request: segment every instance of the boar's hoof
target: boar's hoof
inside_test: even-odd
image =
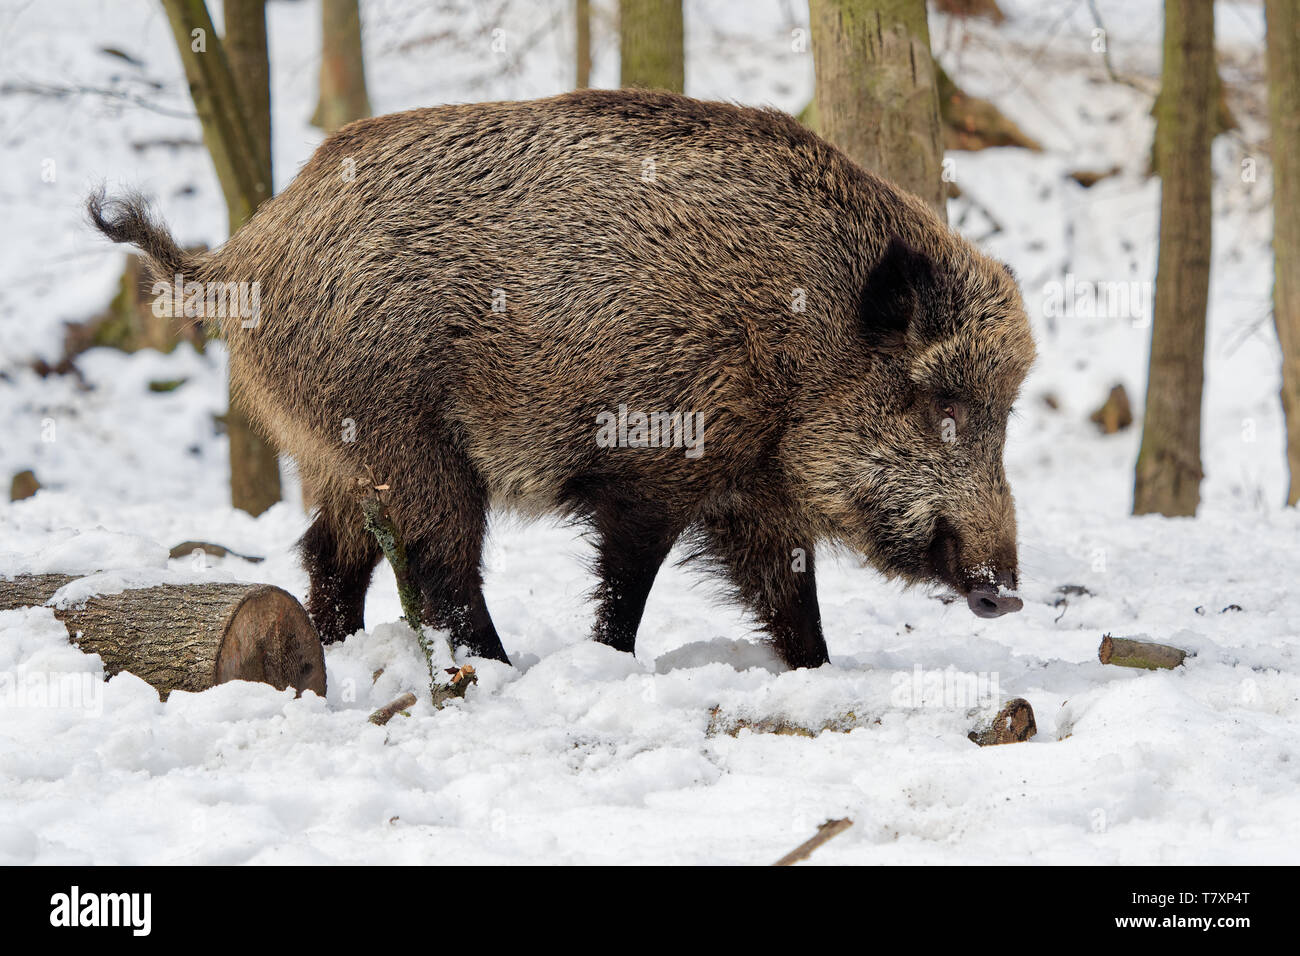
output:
[[[971,610],[978,616],[984,618],[993,618],[1022,609],[1023,603],[1020,598],[1008,595],[1004,595],[991,588],[975,588],[967,596],[968,604]]]

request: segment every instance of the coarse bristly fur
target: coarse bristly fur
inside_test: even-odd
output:
[[[722,573],[791,666],[816,666],[828,660],[817,607],[813,557],[818,542],[854,548],[886,575],[994,597],[1017,585],[1015,514],[1002,463],[1007,417],[1035,350],[1011,272],[945,227],[922,201],[865,171],[786,114],[656,92],[587,90],[542,100],[420,109],[354,122],[326,140],[289,186],[213,253],[184,253],[138,199],[88,204],[93,222],[111,239],[140,246],[164,281],[259,283],[260,315],[251,329],[237,317],[219,318],[237,390],[266,434],[296,459],[320,509],[301,546],[311,581],[309,610],[326,642],[356,631],[378,548],[362,527],[355,494],[362,475],[383,480],[430,618],[474,653],[506,659],[481,593],[480,557],[487,512],[492,506],[578,518],[596,538],[597,638],[630,651],[655,572],[679,537]],[[696,451],[597,442],[600,415],[631,411],[699,413],[703,440]]]

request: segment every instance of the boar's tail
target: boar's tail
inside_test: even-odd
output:
[[[132,193],[120,198],[108,200],[102,188],[87,199],[87,212],[91,222],[96,228],[114,242],[136,245],[150,260],[160,278],[193,273],[200,261],[200,256],[181,250],[166,228],[150,214],[146,200],[138,194]]]

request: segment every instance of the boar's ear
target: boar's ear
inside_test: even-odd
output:
[[[935,284],[935,264],[932,258],[896,236],[891,238],[880,259],[871,271],[860,296],[858,315],[860,331],[870,347],[882,350],[896,350],[903,348],[908,331],[919,321],[924,303],[929,299]]]

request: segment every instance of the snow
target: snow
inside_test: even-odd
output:
[[[1300,514],[1280,506],[1285,488],[1278,346],[1271,325],[1270,187],[1258,116],[1216,144],[1215,241],[1206,370],[1203,507],[1195,520],[1129,516],[1138,428],[1102,437],[1086,417],[1118,381],[1141,406],[1150,318],[1150,294],[1120,315],[1048,307],[1066,283],[1148,282],[1154,274],[1159,187],[1142,176],[1151,133],[1149,97],[1105,80],[1086,4],[1001,0],[1011,19],[1001,27],[932,21],[935,49],[969,92],[991,97],[1048,150],[957,153],[952,221],[1017,270],[1041,352],[1009,433],[1007,463],[1020,514],[1023,612],[985,621],[925,590],[902,591],[843,554],[820,561],[819,589],[832,666],[787,673],[707,579],[672,565],[655,582],[635,658],[589,641],[587,544],[569,527],[496,519],[487,551],[487,599],[515,667],[480,660],[470,698],[436,713],[425,700],[381,729],[366,722],[370,711],[428,683],[414,636],[402,623],[392,575],[381,568],[367,603],[367,630],[327,649],[328,698],[237,682],[167,700],[126,672],[104,681],[101,661],[72,647],[50,607],[0,612],[0,863],[765,863],[779,858],[829,818],[851,816],[855,826],[814,853],[810,863],[1285,863],[1300,857],[1300,660],[1300,596],[1294,588]],[[83,226],[80,203],[96,182],[144,188],[184,242],[219,242],[225,225],[217,183],[201,148],[160,143],[199,139],[166,22],[155,2],[61,1],[0,7],[0,86],[98,87],[131,96],[0,94],[0,203],[0,477],[32,467],[45,487],[32,499],[0,506],[0,574],[104,572],[63,589],[56,602],[166,581],[264,580],[306,597],[293,543],[307,525],[296,491],[257,520],[226,506],[227,445],[211,417],[224,411],[224,351],[89,352],[77,361],[91,389],[69,376],[37,377],[31,358],[59,359],[63,324],[99,313],[114,293],[124,255]],[[374,109],[560,92],[570,82],[567,2],[511,3],[498,24],[474,4],[458,19],[443,6],[391,0],[364,4]],[[808,14],[797,3],[688,2],[689,92],[799,110],[811,93],[811,58],[791,45]],[[314,4],[270,3],[278,186],[284,186],[321,137],[306,124],[315,90],[318,28]],[[1159,4],[1099,2],[1116,68],[1154,84],[1159,62]],[[1103,633],[1174,643],[1196,654],[1174,672],[1103,668],[1095,655]],[[1033,703],[1039,734],[1028,743],[979,749],[965,735],[1013,695]],[[1220,50],[1233,62],[1259,61],[1264,26],[1258,4],[1217,4]],[[617,67],[606,2],[597,6],[595,82],[611,86]],[[730,729],[748,721],[852,727],[811,738]],[[265,559],[166,557],[185,540],[211,541]],[[1115,165],[1122,171],[1085,191],[1065,174]],[[1243,181],[1240,161],[1258,155],[1258,182]],[[112,45],[144,62],[138,67],[96,51]],[[187,381],[169,393],[148,390],[159,379]],[[506,53],[493,52],[493,29],[505,29]]]

